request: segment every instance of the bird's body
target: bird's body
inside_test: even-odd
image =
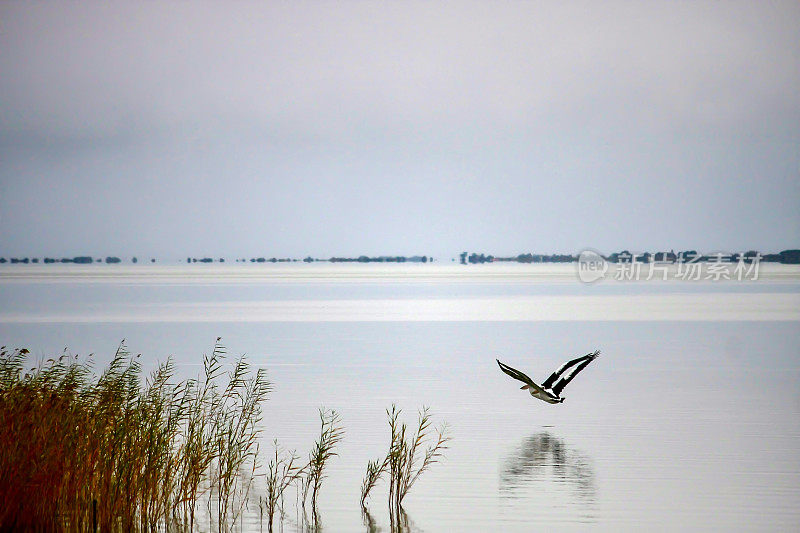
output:
[[[531,396],[544,401],[552,404],[564,402],[564,398],[557,396],[550,391],[545,389],[531,387],[527,385],[523,385],[522,389],[527,389]]]
[[[566,363],[553,373],[540,386],[525,374],[496,360],[502,371],[513,378],[525,383],[520,389],[527,390],[534,397],[548,403],[555,404],[564,402],[564,398],[560,396],[561,392],[568,383],[582,370],[592,361],[598,357],[600,353],[599,350],[570,361]],[[561,377],[571,367],[575,367],[567,376]]]

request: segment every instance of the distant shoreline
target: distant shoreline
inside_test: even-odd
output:
[[[0,283],[29,282],[102,283],[106,282],[151,283],[233,283],[271,282],[278,283],[387,281],[392,282],[495,282],[563,283],[578,282],[577,263],[491,263],[465,266],[455,263],[399,264],[319,263],[294,263],[290,264],[209,264],[193,265],[179,264],[167,265],[163,264],[111,265],[102,264],[84,265],[67,264],[49,265],[0,265]],[[758,280],[719,280],[712,283],[721,283],[800,282],[800,265],[760,264]],[[676,283],[699,284],[707,281],[671,279],[664,281],[658,279],[617,281],[609,279],[602,284],[643,283]],[[678,266],[670,264],[669,269],[674,270]]]
[[[789,249],[774,253],[764,253],[754,250],[724,253],[720,252],[709,253],[699,252],[695,250],[647,252],[631,252],[627,250],[604,255],[596,251],[587,249],[577,254],[544,254],[522,253],[515,256],[496,256],[492,254],[463,252],[448,261],[425,255],[401,256],[386,255],[376,256],[361,255],[356,257],[336,256],[328,258],[317,258],[309,256],[302,259],[285,257],[257,257],[228,259],[223,257],[187,257],[183,259],[169,261],[165,263],[153,257],[140,260],[136,255],[124,259],[118,256],[94,257],[88,255],[56,258],[52,257],[0,257],[0,267],[7,265],[57,265],[68,264],[83,265],[106,264],[112,265],[133,264],[160,264],[175,265],[198,264],[258,264],[325,263],[385,264],[422,263],[456,263],[462,265],[471,265],[491,263],[550,264],[574,263],[580,261],[587,252],[610,263],[656,263],[663,264],[725,262],[800,264],[800,249]]]

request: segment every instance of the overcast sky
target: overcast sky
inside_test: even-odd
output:
[[[0,255],[150,255],[167,259],[190,255],[327,257],[332,255],[427,254],[447,259],[464,250],[509,254],[524,252],[577,252],[588,246],[606,252],[622,249],[777,250],[800,246],[800,3],[796,2],[234,2],[3,2],[0,6]]]

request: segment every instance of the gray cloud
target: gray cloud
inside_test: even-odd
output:
[[[156,253],[179,249],[191,253],[253,253],[265,247],[265,233],[273,253],[453,253],[463,247],[512,252],[532,249],[572,251],[576,247],[660,246],[787,247],[800,240],[798,50],[800,11],[796,3],[715,2],[433,3],[236,2],[232,3],[19,3],[0,4],[0,251],[41,253],[116,246]]]

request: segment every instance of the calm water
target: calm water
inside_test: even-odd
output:
[[[110,356],[121,339],[150,363],[173,355],[186,375],[197,373],[200,357],[221,335],[231,354],[247,353],[253,362],[267,368],[275,387],[265,409],[265,437],[304,454],[317,434],[317,408],[324,406],[340,411],[347,432],[320,498],[321,523],[325,531],[367,531],[358,504],[360,481],[367,461],[383,454],[388,438],[384,409],[396,402],[412,421],[419,406],[430,405],[438,421],[447,420],[453,439],[445,461],[425,474],[404,504],[412,531],[529,531],[542,526],[551,530],[800,530],[800,283],[795,279],[699,284],[663,283],[582,285],[569,276],[483,277],[461,278],[456,274],[425,276],[425,268],[410,276],[398,270],[374,276],[308,271],[301,276],[199,278],[174,272],[168,277],[123,277],[85,275],[55,279],[26,279],[0,274],[0,344],[30,347],[38,356],[64,350]],[[597,349],[604,353],[565,389],[566,403],[554,406],[532,399],[496,367],[495,356],[541,380],[566,359]],[[377,528],[389,530],[384,485],[378,485],[369,508]],[[293,501],[288,501],[284,532],[298,529]],[[243,528],[258,531],[257,517],[249,516]]]

